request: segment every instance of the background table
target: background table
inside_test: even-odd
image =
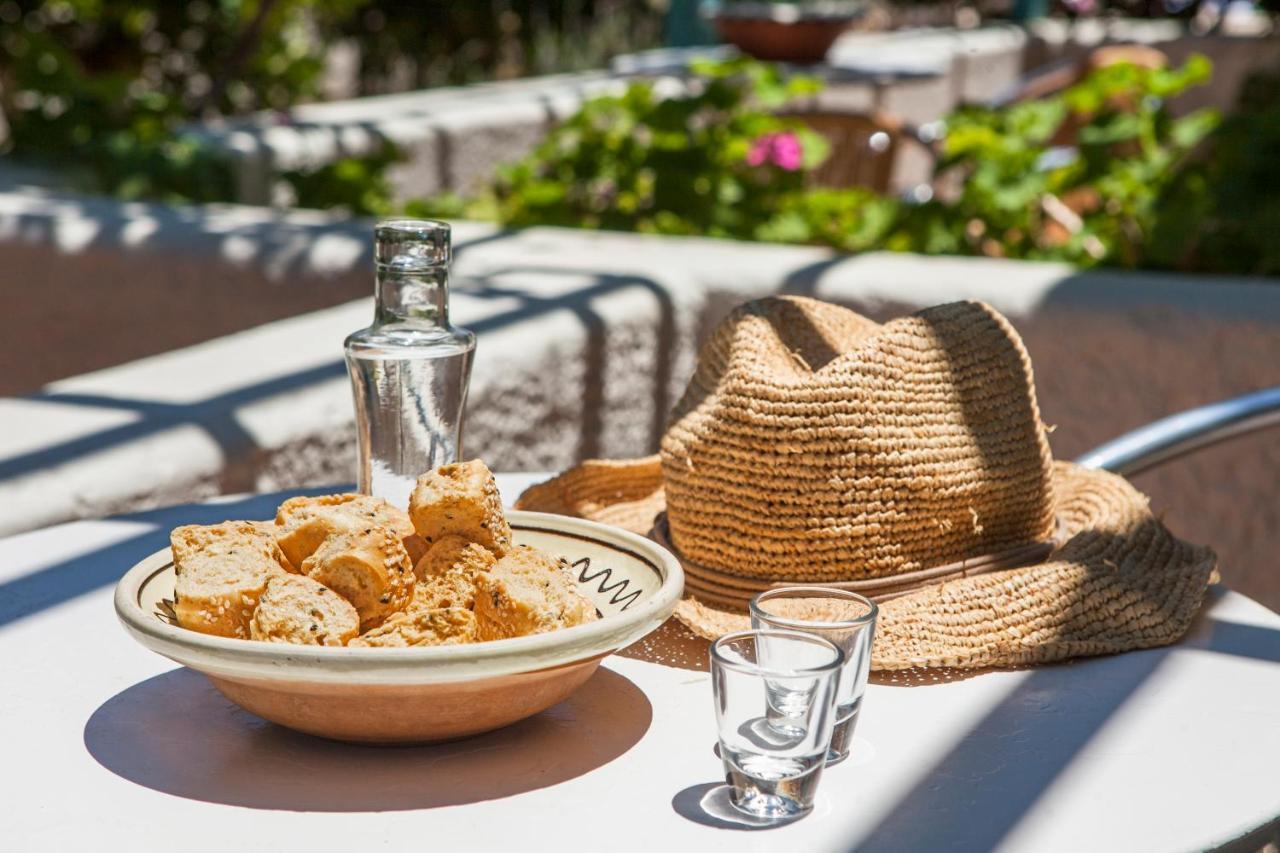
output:
[[[132,563],[167,544],[167,531],[176,524],[271,516],[280,494],[156,510],[102,521],[76,522],[0,541],[0,845],[9,851],[121,849],[132,838],[139,849],[360,851],[376,849],[635,850],[1036,850],[1185,850],[1227,844],[1257,850],[1277,830],[1280,807],[1280,617],[1244,597],[1219,589],[1193,633],[1177,646],[1051,667],[909,683],[881,679],[869,687],[852,758],[824,775],[815,814],[794,824],[762,830],[742,825],[724,806],[707,674],[700,670],[705,648],[668,628],[633,657],[613,656],[573,698],[545,713],[501,732],[436,747],[370,748],[331,743],[276,728],[234,707],[197,675],[137,646],[116,622],[111,599],[113,583]],[[531,476],[501,476],[503,494],[513,499]]]

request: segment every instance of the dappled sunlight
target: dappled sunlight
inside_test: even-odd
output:
[[[1280,0],[1194,0],[1177,10],[1091,1],[922,3],[479,0],[475,3],[0,0],[0,660],[6,661],[5,841],[83,849],[127,841],[318,850],[433,844],[471,849],[948,851],[1270,849],[1279,838],[1280,572],[1279,444],[1280,288]],[[625,564],[568,574],[575,546],[607,542],[614,559],[646,564],[662,589],[626,595]],[[727,658],[707,639],[754,624],[829,636],[751,634],[752,653]],[[516,549],[535,528],[562,538],[542,564]],[[357,516],[330,508],[355,490],[392,502]],[[855,626],[811,597],[858,599]],[[598,610],[571,591],[590,576]]]

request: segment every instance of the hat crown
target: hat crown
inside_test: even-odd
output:
[[[845,308],[801,297],[773,297],[741,305],[724,320],[701,352],[697,370],[676,409],[661,446],[670,535],[686,560],[731,575],[766,580],[824,582],[885,577],[997,552],[1049,537],[1053,529],[1052,461],[1036,401],[1030,361],[1019,337],[1005,318],[984,303],[962,302],[938,306],[880,325]]]

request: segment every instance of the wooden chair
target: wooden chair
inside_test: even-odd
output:
[[[902,123],[893,118],[879,114],[844,113],[833,111],[814,110],[787,112],[785,116],[799,121],[825,138],[831,146],[830,157],[809,177],[814,186],[832,188],[866,187],[882,194],[889,192],[896,158],[906,135]]]
[[[1064,91],[1082,80],[1095,70],[1117,64],[1128,63],[1151,69],[1168,67],[1169,61],[1167,55],[1153,47],[1137,44],[1124,44],[1102,46],[1094,49],[1082,57],[1050,64],[1034,70],[1021,78],[1007,90],[990,101],[989,106],[998,107],[1048,97]]]

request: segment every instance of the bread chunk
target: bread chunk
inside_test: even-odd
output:
[[[313,497],[297,497],[289,499],[280,505],[276,519],[276,536],[285,555],[292,564],[300,567],[331,534],[354,529],[361,530],[371,526],[382,526],[395,532],[415,563],[426,552],[426,544],[416,533],[407,513],[381,498],[357,494],[346,493]]]
[[[358,647],[405,647],[459,644],[477,642],[476,617],[470,610],[460,607],[444,607],[431,609],[412,608],[408,611],[395,614],[380,626],[351,641],[350,645]]]
[[[278,550],[273,539],[248,521],[230,521],[215,525],[189,525],[176,528],[170,533],[176,578],[174,609],[179,626],[203,633],[227,637],[248,638],[252,614],[267,585],[268,577],[287,574],[277,558]]]
[[[351,644],[363,646],[410,646],[449,643],[477,642],[478,638],[474,613],[476,591],[475,572],[462,568],[451,568],[416,585],[410,603],[404,611],[392,615],[381,625],[366,632]],[[489,565],[494,562],[491,554],[475,543],[467,543],[469,549],[489,556]]]
[[[416,585],[408,610],[425,610],[454,607],[470,610],[474,610],[477,586],[476,573],[461,571],[450,571]]]
[[[301,565],[302,573],[332,589],[351,603],[360,615],[360,630],[365,631],[380,624],[389,616],[404,609],[411,599],[415,581],[409,557],[398,534],[383,527],[372,526],[361,529],[348,529],[333,533]]]
[[[415,566],[415,573],[420,583],[442,575],[452,570],[468,572],[486,571],[495,564],[496,558],[491,551],[454,533],[443,537],[429,548],[426,554]]]
[[[299,571],[297,565],[292,562],[283,551],[276,538],[277,527],[272,520],[254,520],[246,522],[260,534],[270,540],[274,558],[284,570],[290,573],[295,573]]]
[[[491,570],[476,576],[475,610],[480,639],[490,640],[541,633],[593,621],[597,618],[594,605],[578,592],[565,563],[533,548],[522,546],[500,559]]]
[[[309,645],[343,646],[357,636],[360,621],[357,611],[348,601],[315,580],[301,575],[280,575],[269,578],[251,621],[249,634],[251,639],[270,642]]]
[[[430,545],[449,535],[456,535],[485,547],[500,558],[511,546],[511,531],[503,514],[501,498],[493,475],[481,460],[443,466],[420,477],[410,498],[409,515],[418,534]]]

